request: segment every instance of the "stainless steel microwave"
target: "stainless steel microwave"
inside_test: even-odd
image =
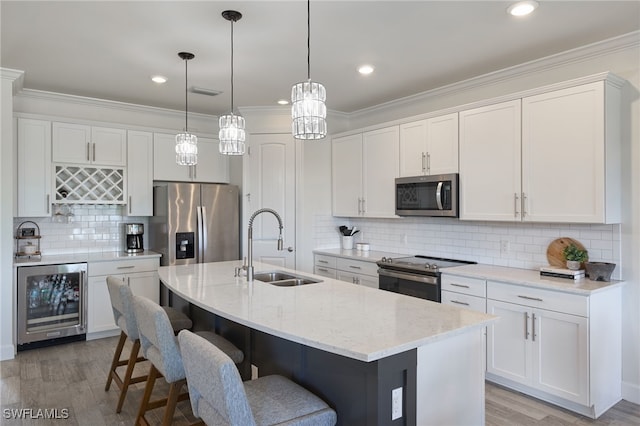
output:
[[[395,178],[396,214],[400,216],[424,216],[447,217],[458,217],[458,186],[459,178],[457,173],[449,174]]]

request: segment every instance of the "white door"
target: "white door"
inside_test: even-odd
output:
[[[362,181],[363,185],[362,213],[369,217],[395,217],[395,179],[399,174],[399,125],[363,133],[362,147],[363,167]]]
[[[499,320],[490,324],[487,328],[487,372],[527,385],[531,384],[532,369],[531,350],[531,313],[529,308],[519,305],[491,300],[487,300],[487,313],[498,316]]]
[[[545,310],[534,310],[532,320],[532,338],[534,355],[533,376],[533,385],[544,391],[581,404],[588,405],[589,401],[588,319],[588,318]]]
[[[295,268],[295,246],[296,237],[295,222],[295,143],[291,134],[253,134],[247,136],[247,153],[243,160],[244,177],[243,200],[243,256],[247,256],[247,232],[249,220],[253,213],[262,208],[274,209],[280,216],[283,222],[283,234],[284,250],[277,251],[277,240],[279,232],[278,222],[275,216],[269,213],[261,213],[253,220],[253,260],[288,268]]]
[[[334,216],[347,216],[355,217],[361,215],[362,211],[362,174],[363,170],[362,149],[362,133],[358,134],[332,139],[332,210]]]
[[[408,177],[426,174],[427,128],[426,120],[421,120],[415,122],[400,124],[400,138],[399,142],[400,146],[399,157],[400,164],[399,177]]]
[[[447,173],[458,173],[458,113],[452,113],[443,116],[430,118],[426,122],[427,157],[426,161],[427,171],[428,175],[435,175]]]
[[[460,112],[459,117],[460,219],[467,220],[521,221],[521,136],[520,99]]]

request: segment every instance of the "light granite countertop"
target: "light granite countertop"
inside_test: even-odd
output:
[[[317,279],[323,282],[293,287],[280,287],[258,281],[247,283],[245,277],[234,277],[234,268],[242,265],[241,260],[188,265],[159,267],[159,278],[170,290],[186,300],[210,312],[259,331],[322,350],[362,361],[368,362],[417,348],[448,337],[478,330],[497,318],[489,315],[412,297],[365,287],[306,273],[299,274]],[[283,270],[298,274],[294,271],[255,262],[255,272]]]
[[[14,259],[14,266],[31,266],[59,264],[112,261],[123,260],[154,258],[159,258],[162,254],[149,250],[139,253],[127,253],[123,251],[98,252],[94,253],[79,253],[52,255],[42,255],[41,258],[18,258]]]
[[[576,294],[589,295],[596,292],[608,290],[625,284],[624,281],[613,280],[609,282],[593,281],[587,278],[578,280],[562,279],[564,278],[541,277],[539,270],[532,270],[481,264],[474,264],[448,268],[442,272],[443,274],[504,282],[511,284],[533,287]]]

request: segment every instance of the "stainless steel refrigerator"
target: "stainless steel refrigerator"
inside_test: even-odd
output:
[[[155,182],[154,187],[154,214],[149,223],[149,249],[163,254],[159,263],[163,266],[235,260],[240,259],[239,200],[238,186],[223,184],[178,183],[172,182]],[[160,299],[161,305],[172,305],[168,290],[161,285]]]
[[[162,254],[161,261],[162,266],[234,260],[240,259],[239,204],[238,186],[223,184],[177,183],[157,182],[154,185],[154,214],[150,221],[149,248]]]

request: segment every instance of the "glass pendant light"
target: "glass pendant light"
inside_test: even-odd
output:
[[[197,145],[197,138],[195,135],[188,132],[188,86],[187,82],[188,70],[187,65],[188,61],[194,58],[194,54],[186,52],[181,52],[177,55],[185,61],[185,125],[184,132],[177,134],[175,139],[176,141],[175,149],[176,153],[176,163],[179,165],[184,165],[191,166],[197,164],[197,156],[198,152]]]
[[[311,82],[310,71],[310,0],[307,0],[307,28],[308,32],[307,43],[307,66],[308,70],[307,77],[307,81],[295,84],[292,88],[291,101],[292,99],[292,133],[295,139],[320,139],[325,137],[327,133],[325,99],[326,101],[326,92],[324,87],[321,83]]]
[[[219,153],[227,155],[243,155],[245,152],[245,121],[243,116],[233,114],[234,108],[233,59],[233,24],[242,18],[242,13],[232,10],[222,11],[222,16],[227,20],[231,22],[231,113],[219,117]]]

